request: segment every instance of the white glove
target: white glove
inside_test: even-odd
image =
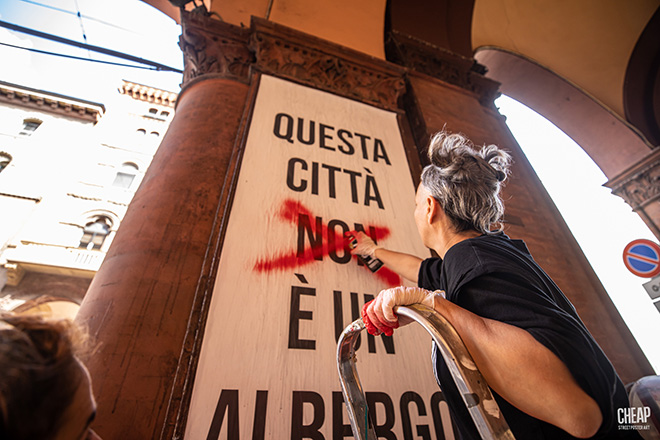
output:
[[[367,329],[370,333],[374,334],[371,330],[377,329],[378,333],[382,332],[389,336],[395,328],[409,323],[412,321],[405,319],[400,320],[392,309],[396,306],[405,305],[422,304],[434,309],[434,297],[438,295],[445,297],[445,292],[440,290],[434,292],[418,287],[410,287],[400,286],[394,288],[386,289],[380,292],[376,299],[366,305],[363,311],[363,321],[366,315],[366,324]]]
[[[375,251],[383,247],[378,245],[370,238],[371,237],[360,231],[355,234],[354,235],[357,241],[357,244],[355,248],[351,249],[351,254],[356,255],[366,255],[374,257]]]

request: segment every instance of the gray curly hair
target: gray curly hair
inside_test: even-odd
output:
[[[443,130],[432,136],[428,150],[428,156],[431,163],[424,168],[421,175],[421,183],[441,205],[457,231],[475,230],[484,234],[495,234],[502,230],[501,219],[504,212],[504,206],[500,198],[500,191],[508,174],[512,158],[508,153],[493,145],[484,146],[477,150],[470,140],[461,134],[450,134]],[[491,229],[494,225],[498,225],[497,229]]]

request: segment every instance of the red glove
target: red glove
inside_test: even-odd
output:
[[[379,330],[370,320],[367,314],[367,310],[369,306],[374,300],[365,303],[362,309],[361,314],[362,319],[365,325],[365,327],[369,334],[376,336],[378,336],[383,333],[387,336],[392,336],[393,330],[399,327],[398,323],[393,327],[383,325],[384,331]]]
[[[412,321],[409,319],[400,319],[393,311],[394,307],[402,305],[423,304],[433,309],[436,296],[445,296],[444,291],[439,290],[434,292],[418,287],[410,287],[400,286],[380,291],[376,299],[366,304],[362,310],[362,315],[365,326],[370,334],[377,335],[381,333],[391,336],[393,330]]]

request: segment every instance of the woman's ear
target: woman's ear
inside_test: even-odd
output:
[[[429,224],[432,224],[436,218],[436,217],[442,209],[440,205],[437,200],[433,197],[429,195],[426,199],[427,209],[427,220]]]

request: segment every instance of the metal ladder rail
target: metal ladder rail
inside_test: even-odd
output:
[[[396,314],[413,319],[430,333],[446,363],[468,410],[482,438],[497,440],[515,440],[490,390],[455,329],[442,315],[428,307],[417,304],[409,306],[400,306],[395,308]],[[351,426],[356,440],[378,440],[371,422],[368,418],[368,412],[365,394],[360,382],[355,365],[355,342],[360,332],[366,328],[362,319],[358,319],[345,328],[338,341],[337,354],[337,365],[344,398],[347,408]]]

